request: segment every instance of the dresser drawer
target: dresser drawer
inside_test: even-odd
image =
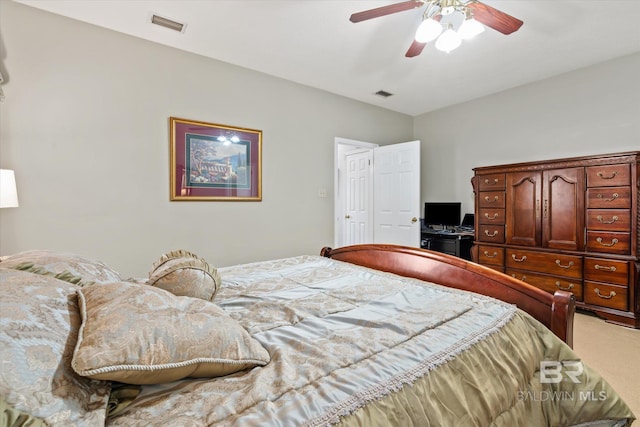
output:
[[[505,191],[488,191],[486,192],[480,192],[478,200],[479,206],[481,208],[505,208]]]
[[[626,209],[630,208],[631,202],[631,192],[630,187],[601,187],[597,188],[591,188],[587,189],[587,208],[592,209]]]
[[[504,226],[500,225],[484,225],[480,224],[477,236],[477,240],[481,242],[504,243]]]
[[[487,175],[478,176],[479,191],[505,190],[505,174],[491,174]]]
[[[504,269],[502,266],[486,264],[481,264],[484,266],[492,269],[499,272],[504,273]]]
[[[479,224],[484,224],[505,225],[505,209],[501,209],[481,208],[479,211],[479,219],[478,217]]]
[[[487,265],[493,265],[504,266],[504,248],[488,246],[478,245],[478,251],[479,263]]]
[[[524,282],[532,285],[547,292],[552,293],[558,290],[564,290],[573,293],[577,301],[582,301],[583,297],[583,287],[581,279],[575,280],[568,278],[548,276],[520,270],[506,269],[506,274]]]
[[[587,180],[587,187],[619,186],[630,185],[631,181],[630,164],[617,164],[613,165],[592,166],[586,168]]]
[[[582,277],[582,257],[569,255],[521,250],[511,249],[507,249],[506,253],[505,262],[506,267],[562,276],[581,279]]]
[[[630,231],[631,221],[630,211],[621,209],[589,209],[587,212],[587,229],[592,230],[617,231]]]
[[[594,258],[586,257],[584,260],[584,280],[610,283],[625,286],[627,286],[629,281],[629,262],[599,258]]]
[[[625,287],[604,284],[595,282],[585,281],[584,286],[584,303],[612,308],[625,311],[628,309],[627,288]]]
[[[597,231],[587,230],[587,251],[592,252],[596,252],[618,254],[630,254],[630,233]]]

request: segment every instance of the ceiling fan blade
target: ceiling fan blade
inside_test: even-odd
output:
[[[494,8],[478,1],[468,2],[466,6],[473,11],[473,15],[476,20],[493,29],[506,35],[510,34],[518,30],[523,25],[523,21],[516,18]]]
[[[427,43],[422,43],[415,40],[414,39],[411,45],[407,51],[405,55],[407,57],[414,57],[420,55],[422,52]]]
[[[350,16],[350,21],[355,23],[383,16],[416,8],[424,5],[424,1],[420,0],[412,0],[403,2],[372,9],[366,11],[355,13]]]

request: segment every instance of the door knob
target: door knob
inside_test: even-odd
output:
[[[345,215],[345,219],[350,219],[350,215],[346,214],[348,215]]]
[[[418,221],[419,220],[415,217],[414,216],[411,220],[412,223],[414,223]]]

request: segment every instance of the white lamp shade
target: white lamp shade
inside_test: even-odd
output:
[[[448,53],[453,50],[460,46],[462,41],[460,37],[456,32],[449,28],[440,36],[436,42],[435,46],[437,49]]]
[[[421,23],[416,31],[415,40],[421,43],[426,43],[436,39],[439,36],[443,29],[441,24],[433,19],[432,18],[428,18]]]
[[[466,40],[470,39],[483,32],[485,28],[481,23],[472,18],[471,18],[464,21],[458,30],[458,33],[461,38]]]
[[[17,192],[14,170],[0,169],[0,208],[19,207]]]

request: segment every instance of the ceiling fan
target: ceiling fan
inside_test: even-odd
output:
[[[503,34],[507,35],[517,31],[524,22],[477,0],[464,1],[460,0],[410,0],[352,14],[350,18],[351,22],[355,23],[404,11],[426,6],[423,16],[423,20],[416,32],[416,37],[404,56],[409,57],[414,57],[420,54],[428,42],[436,40],[436,48],[448,52],[456,48],[460,45],[463,38],[470,38],[484,30],[483,24]]]

